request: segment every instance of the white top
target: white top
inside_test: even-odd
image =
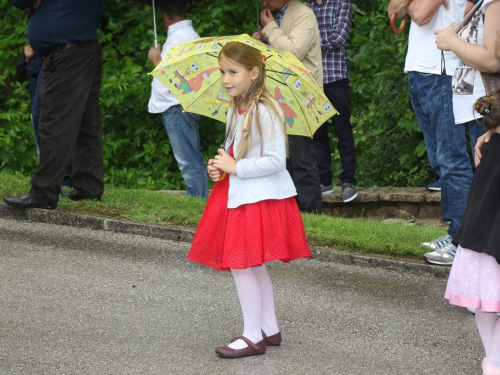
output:
[[[475,112],[472,107],[477,99],[482,96],[486,95],[484,84],[482,80],[480,72],[472,68],[467,64],[460,60],[452,80],[453,100],[453,108],[456,124],[460,124],[477,119],[482,117],[479,113]],[[460,38],[472,44],[479,45],[483,45],[484,17],[484,6],[493,0],[485,0],[481,8],[477,10],[469,22],[458,34]]]
[[[191,40],[201,38],[194,29],[190,20],[184,20],[171,25],[168,29],[166,42],[163,46],[161,56],[163,58],[171,47],[187,42]],[[153,78],[151,86],[151,95],[148,106],[149,113],[162,113],[172,106],[179,104],[179,102],[163,83],[161,83],[158,79]]]
[[[466,0],[449,0],[450,9],[446,9],[444,5],[439,6],[430,22],[424,26],[419,26],[412,20],[409,35],[408,50],[405,63],[405,72],[414,71],[424,73],[441,74],[441,50],[438,49],[435,43],[436,38],[433,31],[437,29],[442,29],[449,26],[453,22],[459,22],[463,19],[465,10]],[[458,63],[458,57],[453,53],[449,51],[444,52],[447,75],[452,76]]]
[[[286,168],[286,150],[284,122],[282,111],[277,102],[273,99],[279,118],[262,104],[259,104],[259,113],[262,130],[262,139],[256,126],[251,126],[251,146],[246,156],[237,162],[236,166],[237,174],[229,174],[228,208],[235,208],[243,204],[247,204],[269,199],[285,199],[296,195],[296,190],[293,182]],[[237,122],[233,148],[235,157],[237,157],[238,144],[241,139],[244,119],[246,113],[237,116]],[[227,114],[228,125],[231,119],[233,109],[231,106]],[[225,145],[227,151],[232,140],[228,139]],[[261,142],[262,144],[262,155],[261,152]]]

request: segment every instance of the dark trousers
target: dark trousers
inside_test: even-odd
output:
[[[38,130],[39,126],[40,113],[41,107],[41,101],[39,91],[43,74],[40,70],[37,80],[34,92],[32,104],[32,110],[31,114],[32,124],[34,132],[35,141],[37,152],[37,156],[40,157],[40,138]],[[61,185],[72,187],[72,159],[69,164],[64,177],[61,183]]]
[[[293,135],[288,135],[289,145],[289,157],[287,160],[287,168],[294,182],[297,192],[296,198],[299,208],[302,212],[321,213],[322,205],[322,200],[319,176],[315,155],[314,144],[313,140],[309,137]]]
[[[348,78],[323,85],[325,94],[339,114],[332,117],[333,126],[338,139],[338,148],[341,160],[342,172],[338,177],[343,183],[357,183],[354,176],[357,166],[357,162],[355,150],[355,145],[352,128],[350,121],[351,114],[349,108],[350,101],[349,90],[349,80]],[[331,184],[333,178],[331,168],[332,163],[330,142],[328,134],[328,123],[324,123],[314,134],[314,142],[321,184],[326,186]]]
[[[38,202],[45,204],[56,204],[59,198],[61,183],[68,167],[69,161],[73,156],[73,186],[82,197],[89,198],[96,198],[101,196],[104,190],[103,177],[102,142],[102,126],[99,103],[102,69],[102,47],[95,41],[57,50],[45,59],[42,69],[43,75],[40,89],[41,107],[39,127],[40,145],[40,169],[33,175],[30,193]]]

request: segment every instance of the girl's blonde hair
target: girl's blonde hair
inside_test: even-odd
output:
[[[282,118],[277,110],[265,85],[266,73],[266,68],[264,58],[259,50],[243,43],[237,42],[228,42],[221,50],[219,54],[219,61],[221,56],[223,56],[232,62],[242,66],[250,71],[256,66],[259,70],[259,75],[251,85],[246,96],[250,101],[250,105],[245,115],[244,123],[242,133],[242,138],[239,143],[236,161],[244,158],[250,149],[251,137],[251,126],[256,126],[262,139],[262,124],[260,123],[259,116],[258,104],[261,103],[273,114],[278,118]],[[232,103],[233,111],[230,123],[231,127],[228,131],[228,139],[232,139],[237,122],[238,107],[242,99],[239,95],[233,99]],[[283,120],[282,127],[282,131],[286,134],[285,123]],[[263,142],[261,142],[261,156],[262,152]],[[286,135],[284,140],[288,141]]]
[[[483,116],[483,120],[484,126],[487,130],[494,130],[500,126],[500,90],[495,92],[495,93],[481,97],[477,100],[473,106],[474,110]]]

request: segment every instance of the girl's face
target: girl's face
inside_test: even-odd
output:
[[[259,72],[257,67],[253,68],[250,72],[247,68],[228,59],[224,55],[220,55],[219,61],[221,76],[221,82],[231,97],[235,97],[239,96],[246,101],[247,97],[247,94],[253,82],[251,81],[257,78]]]

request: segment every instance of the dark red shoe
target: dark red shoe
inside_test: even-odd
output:
[[[245,337],[242,336],[237,339],[240,339],[247,343],[248,347],[240,349],[233,349],[228,346],[218,347],[216,348],[215,352],[219,355],[223,357],[230,358],[239,358],[256,355],[264,354],[266,350],[266,346],[265,339],[255,344]]]
[[[266,346],[279,346],[281,343],[282,339],[281,332],[278,332],[277,334],[267,337],[263,330],[261,330]],[[230,342],[232,343],[241,338],[241,336],[239,337],[233,337]]]
[[[278,332],[278,333],[271,336],[266,336],[266,335],[263,330],[262,333],[262,334],[267,346],[279,346],[281,343],[282,339],[281,332]]]

